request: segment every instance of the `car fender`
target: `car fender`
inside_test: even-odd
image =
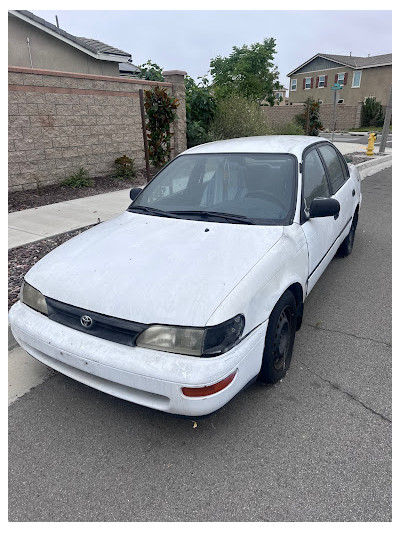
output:
[[[287,289],[294,284],[298,283],[302,287],[303,300],[306,293],[306,282],[308,274],[308,252],[306,240],[299,224],[293,224],[284,228],[282,237],[241,280],[212,314],[206,325],[214,325],[222,322],[238,314],[243,314],[245,318],[245,327],[242,335],[246,335],[260,324],[267,320],[278,300]]]
[[[357,204],[360,208],[361,206],[362,201],[361,184],[361,177],[358,169],[356,165],[350,164],[349,166],[348,164],[350,174],[350,178],[352,181],[353,185],[355,189],[355,201],[357,207]]]

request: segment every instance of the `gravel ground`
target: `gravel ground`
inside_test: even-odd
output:
[[[346,154],[344,155],[345,159],[348,163],[357,164],[361,163],[370,159],[370,156],[366,156],[365,152],[354,152],[352,153]]]
[[[35,242],[13,249],[8,251],[8,265],[9,269],[8,286],[8,310],[18,300],[20,288],[25,275],[30,268],[45,255],[55,248],[71,238],[88,229],[93,226],[88,226],[83,228],[55,236]]]
[[[8,211],[9,213],[65,201],[119,190],[146,184],[146,179],[144,171],[138,171],[134,179],[121,179],[110,177],[100,177],[94,178],[94,187],[75,188],[59,185],[55,185],[44,187],[39,190],[16,191],[9,193],[8,202]],[[151,175],[154,175],[155,171],[151,169]]]

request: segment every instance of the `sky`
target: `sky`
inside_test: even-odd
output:
[[[182,70],[195,79],[208,74],[210,66],[210,60],[218,56],[227,57],[232,51],[232,47],[252,44],[273,37],[276,41],[276,54],[274,62],[280,73],[279,79],[281,84],[288,88],[288,73],[319,52],[323,53],[358,56],[377,55],[392,52],[392,14],[390,10],[340,10],[330,11],[306,10],[302,11],[290,10],[280,11],[258,10],[241,11],[235,10],[210,10],[194,11],[172,10],[168,11],[154,10],[57,10],[30,10],[53,24],[57,14],[60,27],[73,35],[94,38],[132,54],[133,63],[137,65],[145,63],[149,58],[166,70]]]

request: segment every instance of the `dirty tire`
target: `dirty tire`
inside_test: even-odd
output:
[[[275,306],[270,316],[267,331],[262,364],[258,379],[265,383],[275,383],[282,379],[290,365],[293,349],[296,327],[296,302],[292,292],[286,291],[279,300]]]
[[[338,255],[341,257],[345,257],[351,254],[353,248],[355,236],[355,233],[358,221],[358,212],[356,212],[353,218],[353,219],[350,231],[348,235],[344,240],[340,246],[338,250]]]

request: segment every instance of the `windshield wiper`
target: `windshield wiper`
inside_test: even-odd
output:
[[[209,218],[216,217],[221,218],[228,221],[245,224],[255,224],[252,220],[247,217],[243,215],[227,213],[210,211],[198,210],[180,210],[178,211],[170,211],[170,213],[182,215],[197,215],[201,217],[205,217]]]
[[[138,206],[133,205],[128,208],[129,213],[130,212],[135,211],[143,212],[145,214],[160,216],[171,218],[180,218],[175,214],[151,207],[136,205]]]

